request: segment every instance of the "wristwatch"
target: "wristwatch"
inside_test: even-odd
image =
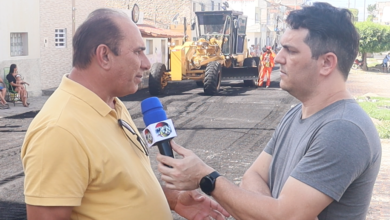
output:
[[[203,177],[200,182],[200,187],[202,191],[208,195],[211,195],[212,191],[215,189],[215,185],[216,179],[221,175],[216,171],[215,171],[211,173],[210,174]]]

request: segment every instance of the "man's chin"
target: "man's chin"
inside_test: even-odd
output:
[[[280,88],[283,90],[288,92],[288,90],[284,84],[282,80],[280,82]]]
[[[131,95],[137,92],[139,87],[137,83],[136,85],[132,85],[131,88],[127,89],[129,90],[123,91],[121,92],[119,97],[123,97],[129,95]]]

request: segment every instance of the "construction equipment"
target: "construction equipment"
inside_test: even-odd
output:
[[[151,68],[149,78],[149,90],[150,94],[156,96],[162,94],[169,81],[191,80],[195,80],[198,86],[203,86],[205,95],[213,95],[218,93],[222,79],[237,80],[237,79],[244,80],[244,84],[248,86],[254,86],[257,81],[259,69],[259,57],[251,57],[248,52],[246,34],[247,18],[242,12],[234,11],[204,11],[200,12],[195,12],[197,20],[196,24],[197,41],[184,42],[183,45],[170,45],[169,50],[168,70],[163,63],[154,63]],[[186,40],[186,32],[184,37]]]

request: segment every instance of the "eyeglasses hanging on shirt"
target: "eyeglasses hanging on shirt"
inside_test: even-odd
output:
[[[134,143],[134,144],[137,148],[138,149],[142,152],[147,156],[149,155],[149,152],[146,145],[144,141],[134,130],[127,122],[121,119],[118,119],[118,124],[123,128],[121,129],[125,128],[131,133],[137,137],[137,141],[139,142],[143,149],[139,148],[137,144],[133,142],[133,141],[127,134],[125,131],[125,133],[128,139]]]

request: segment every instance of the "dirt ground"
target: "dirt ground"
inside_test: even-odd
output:
[[[367,220],[390,220],[390,140],[386,139],[382,141],[382,155],[381,166],[379,174],[375,184],[372,198],[367,217]],[[355,71],[350,74],[347,85],[348,89],[354,97],[365,96],[369,96],[373,97],[377,96],[386,97],[390,97],[390,74],[378,73],[369,73],[361,71]]]

